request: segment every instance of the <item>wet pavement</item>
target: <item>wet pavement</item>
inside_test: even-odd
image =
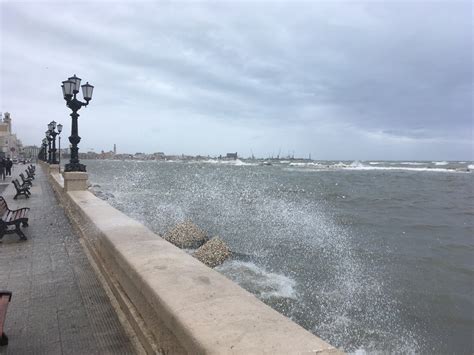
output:
[[[23,229],[28,241],[20,242],[16,234],[5,235],[0,243],[0,289],[12,290],[13,296],[6,316],[5,331],[9,338],[9,345],[0,347],[0,354],[134,354],[135,350],[90,263],[62,208],[59,204],[41,168],[37,166],[36,178],[33,182],[32,195],[28,200],[23,197],[13,200],[14,190],[10,177],[5,181],[7,185],[0,181],[0,193],[6,200],[10,208],[30,207],[29,218],[29,227]],[[27,166],[15,165],[14,177],[24,170]]]

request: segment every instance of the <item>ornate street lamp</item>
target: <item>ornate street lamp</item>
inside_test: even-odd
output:
[[[61,157],[61,137],[60,135],[62,131],[63,126],[62,124],[58,124],[57,127],[58,134],[59,148],[59,160],[58,158],[59,171],[60,173],[61,167],[60,169]]]
[[[86,172],[86,166],[79,163],[78,144],[82,138],[78,134],[78,120],[79,114],[76,112],[82,107],[88,105],[92,97],[93,89],[94,87],[88,83],[81,86],[85,102],[79,101],[76,97],[82,80],[75,75],[67,80],[62,82],[62,88],[63,96],[66,101],[66,105],[73,111],[70,115],[72,119],[71,135],[69,138],[71,145],[71,155],[70,162],[65,165],[65,172],[71,172],[73,171]]]
[[[39,159],[46,162],[47,158],[47,140],[48,139],[44,138],[42,140],[41,148],[39,152],[38,157]]]
[[[47,150],[48,142],[46,138],[43,138],[42,142],[43,144],[43,161],[46,162],[47,160]]]
[[[51,153],[52,151],[51,160],[51,164],[59,164],[59,163],[56,158],[56,154],[57,150],[56,147],[56,137],[59,133],[55,131],[57,125],[55,121],[54,120],[48,124],[49,135],[51,136],[52,140],[52,146]],[[61,126],[61,131],[62,129],[62,124]]]
[[[47,161],[50,165],[51,164],[52,158],[52,150],[51,146],[52,138],[50,134],[50,130],[48,129],[49,130],[45,131],[45,137],[48,143],[48,152]],[[48,127],[49,129],[49,124]]]

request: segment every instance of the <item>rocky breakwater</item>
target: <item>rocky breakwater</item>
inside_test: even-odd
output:
[[[108,192],[105,192],[100,189],[102,187],[101,186],[97,184],[92,184],[94,185],[89,184],[88,189],[91,193],[92,193],[97,197],[101,199],[106,201],[107,200],[115,198],[115,197],[112,193]]]
[[[198,249],[191,254],[202,262],[210,267],[214,267],[222,264],[225,260],[231,256],[231,252],[229,248],[221,238],[217,237],[210,239],[204,231],[190,221],[186,221],[177,225],[164,234],[164,239],[182,249]]]
[[[177,225],[167,232],[163,237],[164,239],[180,248],[185,249],[194,249],[198,248],[202,245],[209,240],[206,233],[201,229],[190,221],[186,221]]]
[[[210,267],[215,267],[221,264],[228,258],[231,256],[231,252],[229,248],[222,239],[218,237],[214,237],[199,248],[192,254],[193,256],[205,264]]]

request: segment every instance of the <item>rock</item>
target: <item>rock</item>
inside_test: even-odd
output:
[[[198,249],[196,251],[193,256],[205,264],[210,267],[214,267],[219,265],[223,263],[227,258],[231,256],[231,252],[229,248],[226,244],[222,239],[218,237],[214,237],[203,245]]]
[[[111,199],[116,197],[111,193],[107,192],[100,191],[102,190],[96,190],[93,185],[92,187],[89,187],[89,191],[95,195],[97,197],[103,200],[107,200]]]
[[[179,224],[165,234],[163,238],[169,242],[181,248],[198,248],[205,243],[208,239],[205,232],[198,227],[190,221],[186,221]]]

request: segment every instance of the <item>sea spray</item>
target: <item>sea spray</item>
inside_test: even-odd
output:
[[[226,262],[222,265],[216,268],[216,269],[240,285],[247,290],[263,300],[266,300],[272,298],[284,298],[295,299],[298,297],[295,289],[296,281],[285,275],[276,273],[269,272],[262,267],[257,266],[255,263],[236,260],[231,260]]]

